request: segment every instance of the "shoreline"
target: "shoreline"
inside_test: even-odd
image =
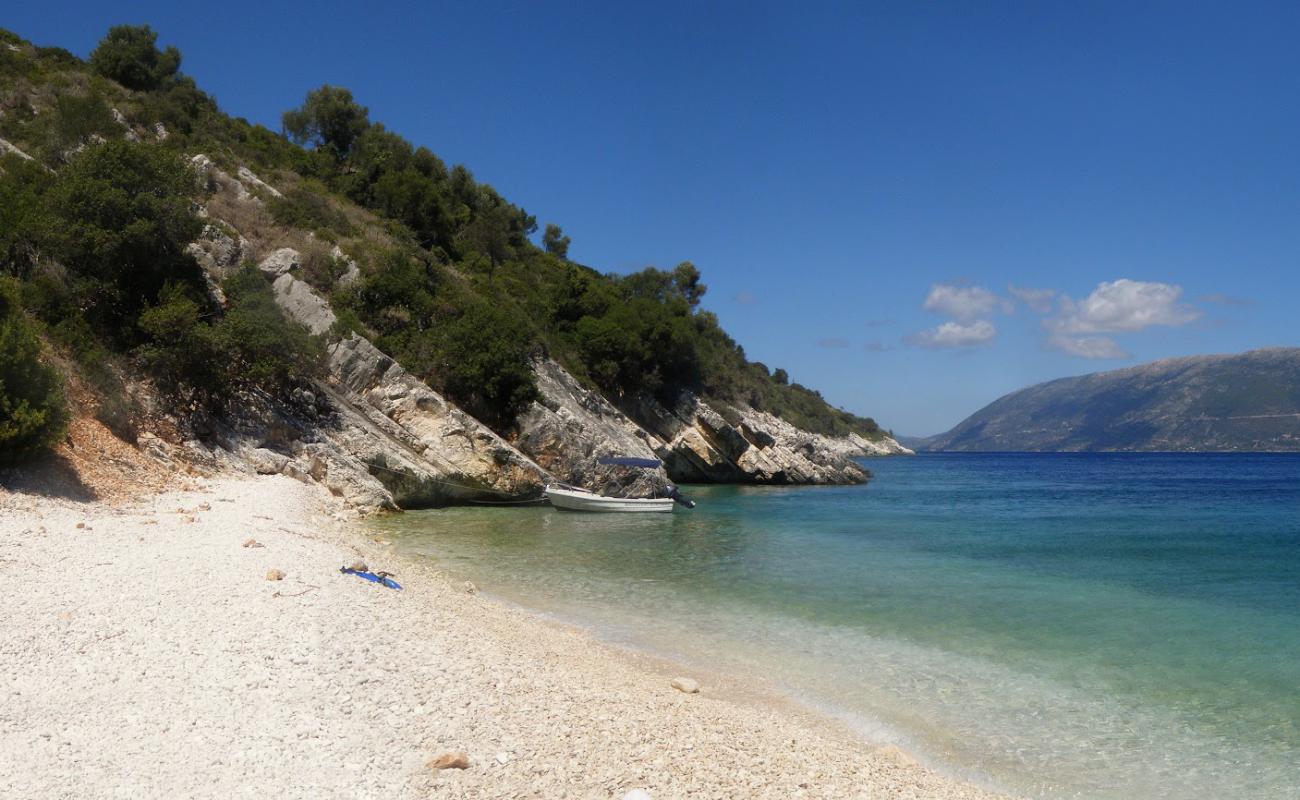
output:
[[[601,641],[593,633],[510,602],[467,592],[434,566],[396,553],[321,489],[278,477],[221,477],[115,505],[0,492],[0,570],[14,588],[0,602],[9,627],[0,638],[0,674],[10,676],[0,714],[0,779],[29,797],[136,795],[234,796],[615,797],[640,788],[656,798],[688,796],[986,798],[995,795],[915,764],[897,747],[870,747],[842,721],[735,676],[692,670],[703,691],[688,695],[668,685],[684,668],[664,659]],[[397,574],[405,590],[399,593],[336,572],[356,557]],[[470,768],[434,770],[426,764],[444,752],[465,752]],[[271,568],[288,573],[280,582],[265,579]],[[250,537],[264,546],[240,547]]]

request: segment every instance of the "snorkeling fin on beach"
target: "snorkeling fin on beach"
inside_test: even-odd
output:
[[[374,572],[353,569],[350,567],[344,566],[340,568],[340,572],[344,574],[352,574],[365,580],[377,583],[391,589],[398,590],[402,589],[401,585],[391,579],[391,573],[382,571]]]

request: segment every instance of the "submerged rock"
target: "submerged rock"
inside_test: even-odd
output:
[[[700,688],[698,682],[693,679],[685,677],[678,677],[673,679],[670,683],[672,687],[684,693],[691,694],[700,692]]]

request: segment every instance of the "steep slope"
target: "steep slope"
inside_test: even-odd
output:
[[[1273,348],[1232,355],[1213,355],[1168,359],[1124,369],[1050,381],[1006,395],[972,415],[950,431],[924,441],[923,450],[944,451],[1300,451],[1300,348]]]
[[[322,483],[357,507],[372,509],[534,497],[551,478],[636,492],[671,481],[730,481],[750,483],[852,483],[869,476],[851,458],[905,452],[870,420],[830,406],[820,394],[749,358],[699,303],[707,290],[691,263],[625,275],[605,274],[567,259],[567,238],[550,225],[541,248],[529,239],[537,222],[459,166],[451,167],[370,119],[347,91],[324,86],[287,116],[320,114],[323,95],[340,102],[360,133],[346,142],[294,135],[293,140],[227,115],[169,60],[170,70],[137,85],[58,48],[37,47],[0,28],[0,257],[0,270],[23,288],[25,309],[76,370],[89,371],[104,357],[122,377],[95,382],[108,418],[157,458],[212,468],[278,472]],[[119,230],[151,234],[126,259],[100,255],[88,232],[60,238],[106,197],[115,213],[93,221],[94,235],[112,239]],[[600,455],[660,456],[667,468],[629,478],[598,466]],[[146,387],[133,402],[115,404],[122,380]],[[139,412],[145,406],[169,426],[155,432]],[[87,188],[96,200],[72,208]]]

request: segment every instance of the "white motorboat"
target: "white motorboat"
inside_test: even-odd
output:
[[[552,485],[545,488],[545,495],[555,508],[574,511],[605,512],[649,512],[668,513],[672,511],[676,501],[671,498],[626,498],[603,496],[587,490],[564,486]]]
[[[546,486],[545,495],[554,508],[574,511],[627,513],[632,512],[671,513],[677,503],[692,509],[695,503],[681,495],[675,486],[669,485],[663,496],[636,498],[607,496],[585,489],[564,484],[554,484]],[[645,468],[658,468],[662,463],[654,459],[606,456],[597,460],[601,465]]]

